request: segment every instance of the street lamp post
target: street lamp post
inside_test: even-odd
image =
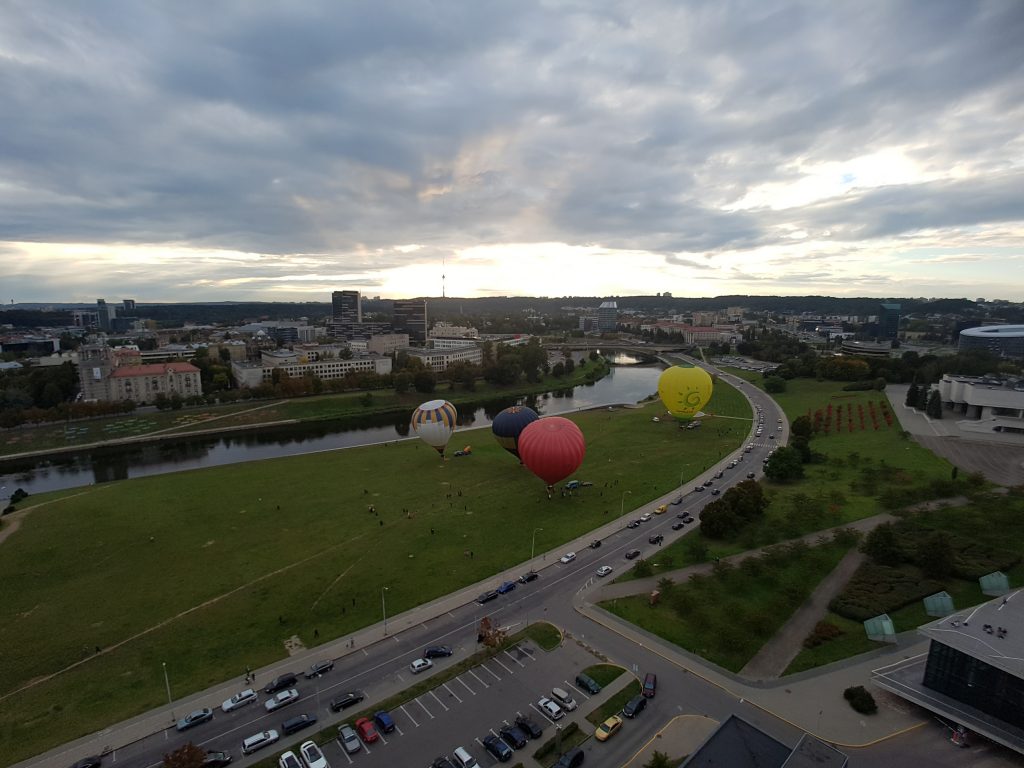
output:
[[[624,512],[624,499],[627,494],[631,494],[631,490],[627,490],[623,492],[620,502],[620,518]]]
[[[683,482],[683,478],[685,471],[685,466],[681,469],[679,485],[681,489],[682,488]]]
[[[535,528],[533,531],[531,549],[531,561],[533,560],[535,552],[535,547],[536,533],[544,530],[541,528]]]
[[[383,619],[383,632],[386,637],[387,634],[387,619],[385,599],[385,592],[389,589],[385,585],[381,590],[382,609]]]
[[[164,674],[166,691],[167,692],[168,704],[171,711],[171,717],[172,721],[176,719],[174,714],[173,707],[166,662],[162,662],[163,674]]]

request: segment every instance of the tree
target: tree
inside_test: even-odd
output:
[[[393,380],[395,391],[400,394],[403,394],[407,392],[412,384],[413,376],[407,372],[403,371],[396,374]]]
[[[935,531],[917,543],[916,562],[928,577],[942,579],[948,576],[953,572],[955,564],[955,554],[948,535],[941,531]]]
[[[897,532],[894,523],[885,523],[876,527],[868,534],[860,548],[863,553],[867,555],[875,562],[880,565],[895,566],[900,564],[903,560],[903,553],[899,544]]]
[[[482,643],[489,648],[494,649],[501,647],[505,640],[507,633],[492,623],[488,617],[484,617],[480,622],[478,636],[478,642]]]
[[[552,375],[557,378],[562,378],[565,374],[565,365],[561,362],[557,362],[552,368]]]
[[[163,762],[163,768],[202,768],[206,751],[190,742],[171,752],[164,755]]]
[[[785,446],[776,449],[774,453],[769,459],[765,466],[765,476],[776,482],[786,483],[793,482],[803,477],[804,472],[801,453],[796,448]]]
[[[908,389],[905,400],[905,405],[908,407],[915,407],[919,396],[919,390],[916,382],[913,382]]]
[[[807,438],[808,440],[812,436],[813,430],[812,422],[808,416],[802,415],[793,420],[790,428],[793,435]]]
[[[647,763],[645,763],[643,768],[673,768],[673,762],[667,754],[655,750]]]
[[[925,386],[919,388],[917,401],[913,406],[918,410],[923,411],[927,408],[929,393],[929,387]]]
[[[930,417],[936,419],[942,419],[942,403],[940,393],[936,390],[932,390],[928,397],[928,400],[926,408],[926,414]]]
[[[771,393],[782,393],[786,391],[787,385],[786,380],[779,376],[769,376],[764,378],[764,387],[766,392]]]
[[[432,370],[424,369],[417,372],[413,379],[413,385],[416,391],[422,393],[430,393],[434,391],[436,384],[436,378]]]

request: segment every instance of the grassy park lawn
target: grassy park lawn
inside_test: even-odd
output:
[[[601,607],[655,634],[730,671],[738,672],[775,633],[825,576],[836,566],[848,549],[840,545],[831,543],[797,552],[784,553],[772,563],[759,568],[752,566],[730,569],[727,575],[706,577],[674,586],[652,607],[646,595],[615,599],[601,603]]]
[[[585,668],[582,673],[590,677],[600,686],[604,688],[626,671],[624,668],[613,664],[598,664]]]
[[[311,646],[315,630],[322,642],[380,621],[380,589],[386,585],[389,617],[483,579],[498,582],[530,556],[531,531],[538,527],[537,552],[554,548],[616,517],[625,491],[632,507],[664,495],[737,446],[741,436],[709,416],[701,430],[681,430],[668,421],[652,422],[662,407],[655,405],[572,414],[587,439],[587,456],[575,477],[595,483],[570,496],[547,499],[543,484],[486,435],[475,441],[473,456],[441,462],[436,453],[415,440],[156,476],[34,496],[19,506],[30,509],[17,533],[2,544],[0,634],[5,649],[0,664],[0,751],[13,762],[159,705],[166,697],[161,663],[165,663],[175,699],[285,657],[284,640],[296,636]],[[719,386],[708,411],[750,419],[745,399],[730,387]]]

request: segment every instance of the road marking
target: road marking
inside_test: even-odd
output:
[[[361,649],[365,656],[369,656],[369,655],[365,648],[363,649]],[[352,762],[350,759],[350,763]],[[347,753],[346,754],[347,756]]]
[[[396,722],[395,729],[399,734],[400,735],[404,736],[404,732],[397,726],[397,723]]]
[[[363,744],[363,749],[365,750],[366,754],[372,754],[368,746],[364,741]]]
[[[383,732],[378,730],[378,734],[380,741],[384,743],[385,745],[388,743],[384,737]]]
[[[116,750],[115,750],[110,753],[112,761],[112,762],[116,762]]]
[[[456,618],[452,613],[453,612],[449,611],[448,610],[447,615],[453,619]]]
[[[470,674],[479,682],[486,688],[487,688],[491,687],[485,682],[471,670],[468,670],[469,674]]]
[[[505,655],[520,666],[520,667],[525,668],[525,665],[517,659],[506,650],[505,652],[504,650]]]
[[[490,673],[495,679],[500,681],[501,679],[499,676],[483,664],[481,664],[479,668],[483,669]]]
[[[427,626],[426,623],[421,623],[421,625],[420,625],[424,630],[428,630],[429,631]]]
[[[435,717],[422,703],[417,697],[414,701],[419,704],[424,711],[431,719],[435,719]]]
[[[399,641],[397,636],[392,636],[392,640],[393,638],[396,643],[396,644],[400,644],[400,641]]]
[[[347,750],[343,747],[342,748],[342,753],[346,758],[347,759],[349,764],[352,765],[354,761],[353,761],[349,755]]]
[[[445,710],[445,711],[449,711],[449,707],[442,702],[436,695],[433,691],[433,690],[429,691],[429,692],[435,699]]]
[[[537,706],[531,702],[530,706],[542,716],[551,723],[555,722],[543,709]]]
[[[473,695],[477,695],[475,691],[474,691],[462,680],[461,676],[455,678],[459,682]]]
[[[448,691],[450,695],[454,697],[460,703],[462,703],[462,699],[457,695],[448,687],[447,683],[442,683],[443,687]]]
[[[419,727],[418,723],[408,712],[405,708],[404,705],[400,705],[400,708],[413,723],[415,727]]]
[[[568,688],[570,688],[587,699],[591,698],[588,694],[576,687],[571,684],[566,680],[564,681]]]
[[[491,660],[498,664],[500,666],[507,672],[511,675],[514,672],[499,661],[495,656]]]

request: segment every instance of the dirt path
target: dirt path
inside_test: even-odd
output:
[[[70,495],[66,497],[27,507],[3,517],[3,525],[0,529],[0,545],[17,531],[22,521],[29,512],[40,507],[50,504],[58,503],[62,501],[84,495],[93,491],[100,490],[100,488],[90,487],[89,490]]]

